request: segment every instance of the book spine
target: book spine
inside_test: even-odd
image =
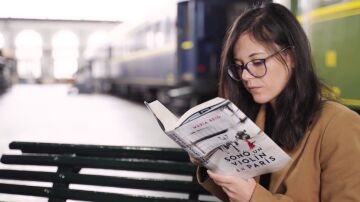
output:
[[[190,155],[196,158],[201,158],[203,156],[201,152],[200,151],[195,149],[195,148],[191,146],[187,143],[181,138],[177,135],[175,131],[173,131],[166,133],[166,134],[180,146],[189,153],[190,153]]]
[[[172,132],[167,132],[166,134],[179,145],[183,148],[185,149],[187,146],[187,145],[182,138],[178,137],[174,131],[170,131]]]

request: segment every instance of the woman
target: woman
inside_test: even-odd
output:
[[[360,155],[360,118],[358,114],[322,95],[322,89],[326,89],[319,81],[314,72],[309,44],[305,34],[298,22],[291,12],[281,5],[271,3],[261,8],[257,8],[246,12],[236,20],[229,31],[223,48],[219,91],[221,96],[232,101],[251,118],[280,146],[292,157],[293,161],[284,168],[277,172],[260,176],[254,179],[244,180],[238,177],[222,175],[207,171],[203,168],[198,169],[198,180],[205,188],[224,201],[240,202],[245,201],[259,202],[280,201],[302,201],[315,202],[360,201],[360,163],[358,159]]]

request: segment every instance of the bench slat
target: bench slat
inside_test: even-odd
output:
[[[142,201],[198,201],[199,194],[204,195],[210,195],[195,181],[196,166],[190,163],[186,152],[178,148],[135,147],[117,146],[66,144],[20,142],[12,142],[9,148],[14,149],[21,150],[22,154],[1,155],[1,163],[12,165],[52,166],[57,168],[57,172],[37,171],[25,171],[13,169],[0,169],[0,179],[12,180],[12,182],[0,183],[0,193],[45,197],[49,199],[49,201],[64,202],[68,199],[91,201],[125,201],[133,202]],[[101,170],[96,171],[96,169],[105,169],[129,171],[142,172],[147,172],[150,177],[145,179],[137,176],[132,177],[127,176],[114,176],[104,175]],[[110,187],[117,188],[132,189],[136,192],[136,194],[122,194],[104,191],[90,190],[86,186]],[[169,192],[169,198],[161,197],[138,195],[137,193],[145,194],[145,190],[163,192]],[[52,187],[33,186],[23,185],[26,182],[48,182],[52,183]],[[169,180],[166,176],[150,174],[152,173],[183,175],[188,177],[186,179],[176,178]],[[84,168],[92,168],[97,173],[89,174],[79,172]],[[72,185],[84,185],[84,188],[70,189]],[[184,195],[179,196],[180,192]]]
[[[100,158],[68,156],[52,155],[3,155],[1,158],[1,162],[7,164],[30,165],[55,166],[65,166],[85,168],[99,168],[106,169],[129,170],[133,171],[154,172],[174,174],[185,175],[190,175],[194,174],[196,168],[193,164],[189,163],[183,163],[167,161],[144,160],[138,159],[120,159]]]
[[[19,142],[14,141],[9,144],[10,149],[18,149],[25,153],[32,153],[55,154],[75,154],[78,156],[106,157],[131,158],[140,158],[162,160],[171,160],[185,162],[189,162],[189,158],[187,153],[181,149],[177,148],[160,148],[154,147],[118,146],[96,145],[67,144],[45,143]]]
[[[141,189],[161,191],[186,193],[193,192],[198,192],[204,194],[208,194],[201,186],[194,182],[189,181],[171,180],[165,180],[138,178],[117,177],[82,174],[77,174],[69,172],[58,173],[48,172],[10,170],[6,169],[2,169],[0,172],[0,178],[3,179],[21,180],[32,181],[51,182],[77,184],[88,185],[107,186],[125,188]]]
[[[0,183],[0,193],[16,194],[32,196],[47,197],[52,197],[70,199],[76,200],[99,201],[116,202],[120,201],[133,202],[159,202],[163,201],[170,202],[183,202],[185,201],[190,202],[194,202],[199,200],[177,199],[173,198],[140,196],[138,195],[135,196],[122,194],[108,193],[92,191],[88,191],[69,189],[62,189],[58,188],[56,189],[45,187],[34,186],[20,185],[15,185],[3,183]]]

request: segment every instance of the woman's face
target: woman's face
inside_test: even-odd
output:
[[[260,78],[253,77],[246,69],[239,75],[247,91],[251,94],[253,98],[256,103],[262,104],[270,102],[274,106],[277,97],[282,91],[285,87],[289,79],[292,72],[292,62],[289,54],[285,52],[280,53],[284,59],[286,63],[277,59],[279,55],[276,55],[267,59],[265,63],[267,70],[266,74]],[[236,64],[243,65],[252,60],[257,59],[263,59],[269,56],[275,52],[270,50],[270,49],[256,41],[250,34],[245,33],[240,36],[235,45],[234,50],[234,61]]]

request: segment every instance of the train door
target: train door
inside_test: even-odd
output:
[[[178,80],[190,88],[190,95],[187,102],[191,102],[190,106],[194,105],[209,99],[217,95],[217,87],[220,62],[220,58],[222,46],[225,34],[228,27],[233,21],[247,6],[247,1],[235,0],[191,0],[178,3],[177,29],[178,31],[177,40]]]
[[[194,34],[195,36],[193,24],[194,15],[193,17],[194,10],[193,12],[194,6],[194,1],[184,1],[178,3],[177,18],[177,57],[178,77],[178,81],[183,84],[188,83],[192,81],[194,77],[193,67],[196,63],[195,59],[196,53],[196,47],[194,43]]]
[[[216,95],[221,51],[224,38],[227,28],[232,22],[248,5],[246,1],[232,0],[192,0],[179,3],[178,8],[178,66],[182,81],[188,82],[192,89],[194,97],[199,97],[199,103]]]
[[[228,1],[206,0],[198,0],[196,3],[196,7],[194,24],[196,36],[195,40],[197,49],[196,58],[196,63],[194,67],[194,74],[195,78],[193,84],[196,94],[199,98],[199,102],[201,102],[217,95],[217,88],[219,64],[222,45],[225,34],[228,24],[226,15],[227,11]]]

